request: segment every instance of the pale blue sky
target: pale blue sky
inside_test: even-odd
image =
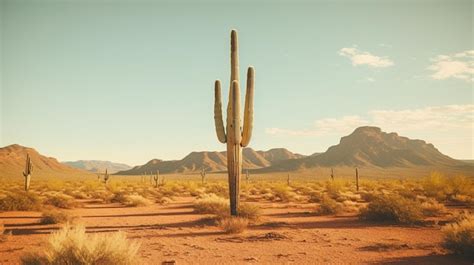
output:
[[[235,28],[239,31],[241,76],[244,81],[246,66],[253,65],[256,70],[255,115],[254,134],[250,146],[256,149],[283,147],[305,154],[323,151],[360,125],[376,125],[387,131],[396,131],[405,136],[427,140],[447,154],[456,158],[473,158],[473,84],[474,60],[473,43],[473,1],[387,1],[289,2],[251,1],[210,3],[139,1],[2,1],[1,7],[1,146],[16,143],[36,148],[43,153],[61,160],[99,159],[140,165],[153,158],[179,159],[191,151],[204,150],[225,150],[225,145],[219,144],[215,135],[213,120],[213,81],[220,78],[227,93],[229,78],[229,30]]]

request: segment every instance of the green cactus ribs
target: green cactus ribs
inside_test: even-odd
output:
[[[222,113],[221,84],[219,80],[215,80],[215,92],[214,115],[215,125],[217,137],[220,142],[227,144],[227,161],[231,216],[237,216],[239,203],[240,180],[242,168],[242,147],[246,147],[249,143],[252,135],[253,123],[253,108],[254,86],[255,72],[253,67],[249,67],[247,71],[247,85],[245,99],[243,127],[241,123],[240,102],[240,91],[237,30],[231,30],[231,71],[229,97],[227,108],[226,126],[224,128]]]

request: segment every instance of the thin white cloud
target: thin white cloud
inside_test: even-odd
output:
[[[388,67],[394,65],[393,61],[392,61],[386,57],[382,57],[374,55],[368,52],[361,51],[357,49],[352,47],[353,48],[343,48],[339,51],[339,55],[349,58],[354,66],[363,65],[368,65],[369,67],[382,68]]]
[[[474,79],[474,50],[470,50],[462,52],[451,55],[439,55],[435,58],[431,60],[432,64],[427,69],[433,72],[431,76],[433,79],[440,80],[451,79],[449,78],[459,79],[472,82]]]

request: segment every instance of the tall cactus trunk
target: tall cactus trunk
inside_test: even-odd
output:
[[[25,191],[28,191],[30,186],[31,176],[32,175],[28,175],[26,176],[25,177]]]
[[[247,73],[247,90],[246,92],[243,127],[241,122],[240,101],[239,66],[238,59],[238,46],[237,31],[231,30],[231,72],[230,83],[229,100],[227,108],[227,113],[226,126],[224,129],[222,114],[221,91],[220,80],[215,81],[215,93],[214,116],[216,130],[217,136],[219,141],[227,144],[227,160],[229,188],[230,206],[231,216],[238,216],[240,181],[242,170],[242,148],[249,144],[251,137],[253,125],[253,106],[254,84],[254,69],[249,67]]]
[[[33,170],[33,166],[29,154],[27,154],[27,156],[25,166],[25,170],[23,173],[23,175],[25,179],[25,183],[24,187],[25,191],[28,191],[30,186],[32,172]]]
[[[359,191],[359,176],[358,169],[357,167],[355,172],[356,174],[356,190]]]

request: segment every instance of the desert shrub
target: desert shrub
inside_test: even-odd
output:
[[[281,185],[275,185],[272,189],[272,194],[274,195],[274,199],[277,199],[283,202],[287,202],[291,201],[295,198],[295,194],[289,186],[279,184]]]
[[[423,179],[422,183],[423,189],[425,193],[427,196],[436,198],[438,201],[445,200],[447,197],[448,192],[449,194],[449,187],[448,183],[447,178],[442,175],[442,174],[435,172],[429,176]]]
[[[43,212],[40,221],[41,224],[54,224],[67,223],[72,221],[73,217],[66,212],[62,211],[52,210],[48,210]]]
[[[464,218],[456,223],[447,225],[442,229],[443,233],[443,246],[450,251],[459,254],[474,256],[474,215],[469,215]]]
[[[327,215],[340,213],[342,210],[342,206],[335,201],[335,200],[330,197],[326,195],[324,195],[321,200],[319,208],[316,211],[317,214],[322,215]]]
[[[450,188],[449,193],[450,191],[450,199],[459,195],[470,196],[474,195],[474,184],[472,180],[464,176],[454,176],[448,180],[448,184]]]
[[[56,194],[56,195],[48,197],[45,201],[44,203],[50,205],[60,208],[67,209],[78,207],[80,204],[76,202],[74,198],[68,195],[62,194]]]
[[[445,212],[446,212],[446,207],[442,204],[433,199],[431,199],[421,203],[421,207],[424,215],[427,216],[438,216]]]
[[[194,208],[196,212],[200,213],[204,213],[220,215],[224,213],[229,211],[229,201],[224,198],[220,197],[215,194],[211,193],[212,194],[205,194],[194,202]]]
[[[308,202],[318,203],[321,202],[323,196],[321,192],[317,191],[314,191],[308,194],[309,198],[308,197]]]
[[[109,234],[94,234],[90,235],[86,234],[84,226],[73,227],[66,225],[63,229],[52,234],[49,239],[47,248],[42,255],[34,255],[30,254],[22,257],[22,263],[26,265],[37,264],[64,264],[87,265],[97,264],[106,265],[127,265],[136,264],[136,258],[139,246],[137,243],[128,241],[124,233],[120,232]]]
[[[380,222],[392,222],[404,224],[413,224],[421,221],[423,217],[421,205],[416,201],[408,199],[398,195],[379,195],[369,203],[367,207],[361,210],[360,218],[364,220]]]
[[[219,221],[219,226],[227,233],[234,234],[238,233],[242,233],[247,228],[248,224],[248,219],[240,217],[226,217],[228,218],[224,218]]]
[[[30,211],[39,210],[41,207],[41,201],[39,197],[34,193],[21,191],[22,192],[8,193],[4,198],[0,199],[0,210],[9,211]]]
[[[239,215],[239,217],[249,219],[247,220],[255,221],[259,220],[259,219],[261,216],[261,209],[257,205],[246,203],[240,203],[238,211]],[[227,207],[227,214],[230,210],[229,207],[228,209]]]
[[[340,192],[342,191],[344,187],[344,183],[343,182],[338,180],[333,180],[335,181],[327,181],[326,184],[326,191],[329,196],[333,198],[337,198],[338,197]]]
[[[140,195],[126,195],[123,202],[122,203],[127,206],[132,207],[136,207],[147,206],[152,204],[154,203],[150,200]]]
[[[229,197],[229,193],[228,188],[226,185],[215,183],[211,184],[207,184],[206,189],[205,187],[206,193],[212,193],[221,197],[227,198]]]

